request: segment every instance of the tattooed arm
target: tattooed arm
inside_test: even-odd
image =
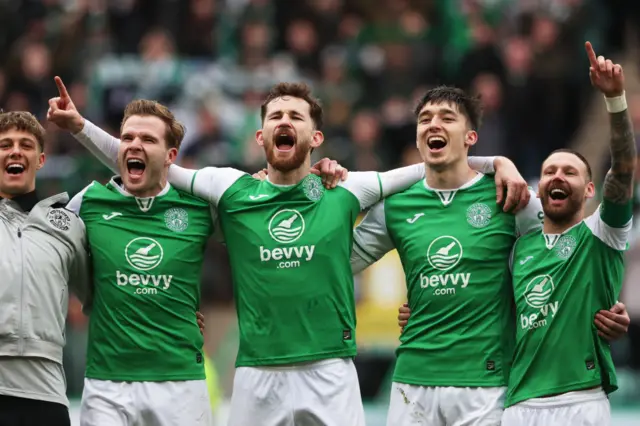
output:
[[[622,67],[603,56],[597,57],[590,42],[586,42],[585,46],[590,65],[589,73],[591,84],[601,92],[605,97],[606,106],[610,116],[610,127],[611,135],[610,146],[612,166],[605,178],[603,190],[603,198],[614,204],[627,204],[632,199],[633,181],[636,165],[636,148],[633,127],[628,113],[624,88],[624,76]]]
[[[605,178],[603,188],[603,197],[616,204],[627,204],[632,197],[633,191],[633,182],[636,166],[637,156],[634,132],[632,123],[625,105],[619,106],[626,108],[622,111],[610,113],[610,129],[611,133],[610,148],[612,165]],[[614,100],[617,98],[607,98],[607,107],[611,110],[610,106],[615,107]],[[618,98],[618,102],[624,102],[624,93],[621,98]]]

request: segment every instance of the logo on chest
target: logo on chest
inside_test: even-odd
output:
[[[450,270],[456,266],[462,258],[463,254],[463,248],[459,240],[452,236],[441,236],[432,241],[427,250],[427,260],[433,269],[438,271],[432,274],[420,273],[420,286],[423,288],[434,288],[433,294],[437,296],[444,295],[456,295],[456,288],[466,288],[469,283],[471,273],[441,273]]]
[[[181,208],[171,208],[166,211],[164,215],[165,225],[166,223],[167,228],[175,232],[182,232],[186,230],[189,224],[187,211]]]
[[[61,209],[53,209],[48,212],[47,216],[47,220],[56,228],[63,231],[68,231],[70,228],[71,219],[69,215]]]
[[[491,216],[491,211],[490,207],[486,204],[482,203],[476,203],[467,208],[466,214],[467,222],[472,226],[476,228],[483,228],[490,224]]]
[[[529,281],[524,292],[523,297],[526,304],[538,311],[528,315],[520,314],[520,324],[522,329],[531,330],[546,326],[548,320],[554,317],[558,310],[558,302],[549,302],[550,299],[555,289],[555,285],[550,275],[538,275]]]
[[[265,262],[276,261],[276,268],[281,269],[297,268],[301,266],[303,262],[307,262],[312,260],[315,248],[315,245],[290,245],[298,240],[304,234],[306,225],[304,218],[299,211],[292,209],[284,209],[275,213],[269,221],[267,226],[269,234],[275,242],[285,246],[272,248],[261,246],[259,248],[260,261]]]
[[[173,276],[171,275],[153,275],[148,272],[156,268],[162,263],[164,256],[164,250],[160,243],[156,240],[146,237],[139,237],[130,241],[125,248],[125,257],[130,266],[143,273],[128,274],[119,270],[116,271],[116,284],[121,287],[128,285],[134,287],[133,294],[154,295],[159,294],[159,290],[169,290]]]

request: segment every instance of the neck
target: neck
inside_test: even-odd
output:
[[[124,187],[127,192],[134,196],[138,198],[147,198],[154,197],[161,193],[167,184],[167,180],[163,178],[163,180],[152,186],[153,187],[137,190],[131,190],[125,187]]]
[[[546,215],[544,216],[543,225],[543,232],[546,234],[561,234],[570,228],[574,226],[580,222],[584,219],[584,208],[579,211],[575,213],[573,217],[567,221],[559,222],[554,221]]]
[[[268,164],[268,178],[271,183],[278,185],[293,185],[298,183],[308,175],[309,175],[311,167],[310,166],[310,159],[307,159],[301,166],[295,169],[286,172],[275,169],[271,164]]]
[[[434,167],[426,163],[425,164],[426,183],[430,188],[446,190],[459,188],[477,176],[477,173],[468,166],[466,156],[462,160],[450,165],[445,166],[444,168]]]
[[[6,193],[2,191],[0,191],[0,198],[11,199],[13,198],[13,195]]]

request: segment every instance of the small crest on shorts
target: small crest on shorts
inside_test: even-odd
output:
[[[594,361],[586,361],[586,368],[587,370],[591,370],[595,369],[595,365]]]
[[[350,340],[352,339],[352,335],[351,330],[343,330],[343,340]]]
[[[196,354],[196,362],[197,364],[201,364],[203,361],[203,357],[201,353],[199,352],[197,353]]]
[[[491,211],[490,207],[486,204],[482,203],[475,203],[467,209],[466,215],[468,223],[472,226],[476,228],[481,228],[485,227],[489,224],[491,217]]]
[[[486,369],[489,371],[495,371],[495,362],[490,360],[491,361],[487,361],[486,365]]]
[[[318,201],[323,197],[324,193],[324,188],[321,179],[316,175],[310,173],[304,180],[302,184],[304,194],[309,200],[314,201]]]
[[[71,219],[69,215],[61,209],[51,209],[47,215],[47,220],[55,227],[63,231],[69,230],[70,226]]]

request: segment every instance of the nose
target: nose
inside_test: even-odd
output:
[[[439,117],[435,116],[430,120],[428,128],[431,132],[431,130],[436,131],[442,129],[442,121]]]
[[[13,145],[11,150],[10,151],[9,156],[13,158],[16,157],[20,157],[22,154],[22,150],[20,146],[21,145],[17,143]]]

